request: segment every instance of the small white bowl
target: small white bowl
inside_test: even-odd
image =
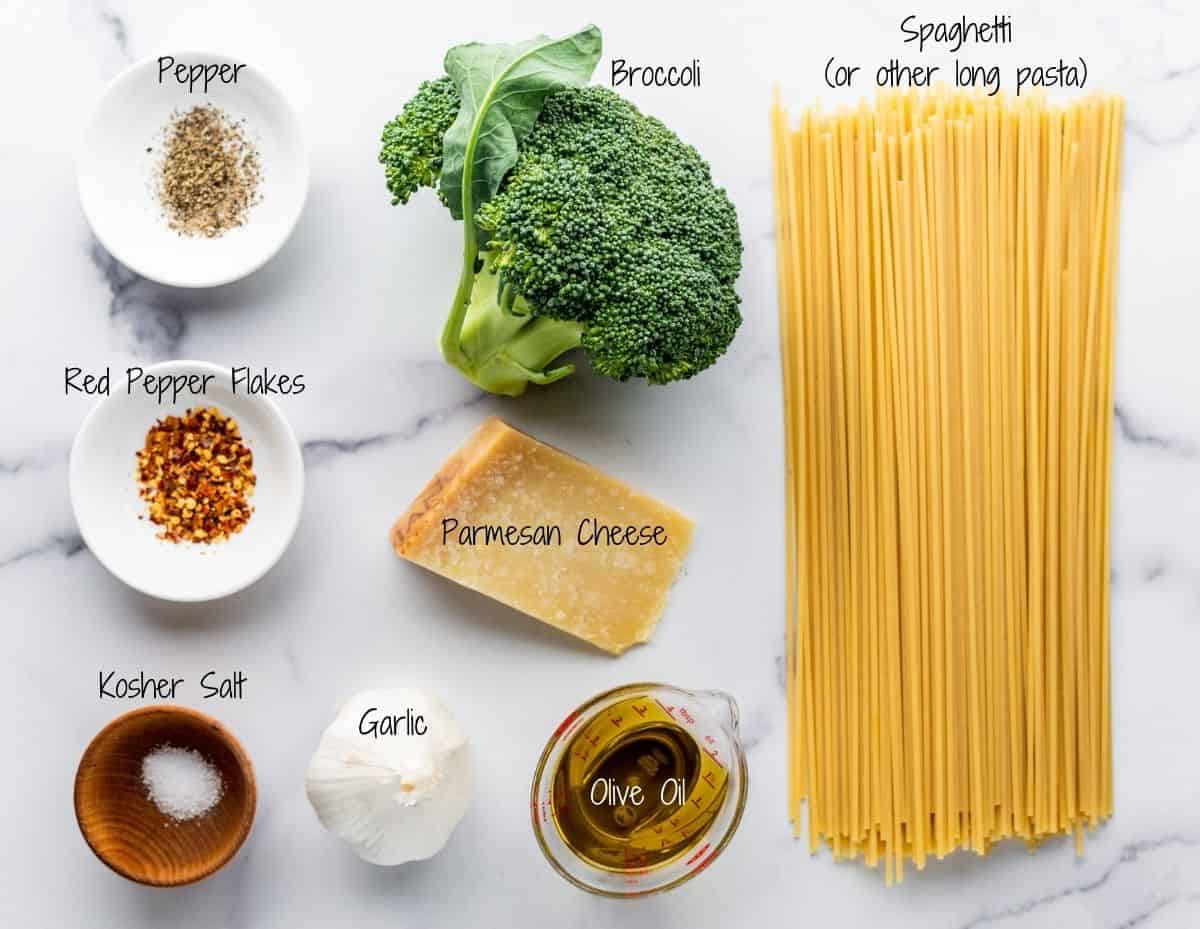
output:
[[[133,64],[109,83],[84,132],[78,166],[78,183],[83,211],[99,242],[119,261],[143,277],[177,287],[211,287],[237,280],[258,269],[277,253],[292,232],[302,211],[308,186],[307,150],[297,117],[277,87],[248,63],[239,70],[236,84],[211,83],[205,93],[200,86],[194,93],[171,77],[158,84],[158,55]],[[220,107],[234,120],[244,120],[243,131],[259,152],[261,172],[259,186],[260,202],[250,207],[245,224],[214,238],[181,235],[169,227],[158,200],[155,175],[162,156],[163,131],[174,113],[210,103]],[[177,52],[172,56],[178,63],[243,64],[219,53]]]
[[[278,407],[270,399],[233,392],[231,370],[205,362],[173,361],[148,367],[147,374],[215,374],[204,396],[181,395],[178,402],[158,404],[155,397],[137,388],[127,395],[123,370],[112,370],[111,394],[100,401],[85,418],[72,447],[69,470],[70,497],[80,532],[89,550],[113,575],[139,591],[161,599],[183,602],[207,601],[235,593],[262,577],[281,557],[298,526],[303,496],[304,472],[300,446]],[[136,477],[136,453],[143,448],[147,432],[160,418],[200,406],[214,406],[238,421],[243,440],[253,454],[257,485],[249,500],[255,510],[244,527],[229,538],[209,544],[159,540],[160,527],[151,522]]]

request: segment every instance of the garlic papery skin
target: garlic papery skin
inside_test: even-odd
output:
[[[468,809],[473,789],[473,777],[468,745],[461,728],[441,701],[415,688],[362,691],[346,703],[326,731],[308,767],[305,782],[307,796],[323,826],[346,843],[363,859],[376,865],[392,865],[428,858],[440,851]],[[391,717],[422,721],[423,734],[404,732],[371,735],[363,732],[371,723]]]

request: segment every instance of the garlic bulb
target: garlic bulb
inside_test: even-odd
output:
[[[306,794],[322,824],[368,862],[389,865],[431,857],[442,848],[469,806],[473,779],[465,735],[444,705],[437,699],[414,688],[364,691],[350,699],[324,734],[306,773]]]

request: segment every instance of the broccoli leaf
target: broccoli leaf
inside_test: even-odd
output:
[[[474,42],[452,48],[445,57],[445,69],[459,90],[462,102],[458,115],[445,136],[441,189],[453,217],[461,220],[492,197],[517,159],[519,144],[531,130],[548,95],[557,88],[586,85],[601,55],[601,36],[598,27],[590,26],[575,34],[558,39],[541,36],[521,43],[489,45]]]
[[[513,45],[466,44],[450,49],[445,58],[445,70],[459,91],[461,102],[457,117],[445,134],[440,190],[453,217],[464,221],[463,262],[459,284],[440,340],[446,360],[468,373],[474,365],[462,345],[462,331],[475,279],[478,250],[475,211],[496,193],[506,174],[517,161],[519,144],[530,133],[548,95],[554,90],[586,84],[600,57],[601,39],[598,28],[591,26],[559,40],[543,36]]]

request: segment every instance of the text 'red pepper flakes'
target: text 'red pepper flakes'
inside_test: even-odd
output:
[[[140,496],[147,501],[150,521],[163,528],[158,538],[177,543],[183,541],[210,543],[228,537],[242,529],[254,511],[246,499],[253,493],[256,482],[252,453],[243,442],[237,421],[213,407],[186,410],[183,416],[168,416],[159,420],[148,431],[143,449],[137,452],[137,477]]]

